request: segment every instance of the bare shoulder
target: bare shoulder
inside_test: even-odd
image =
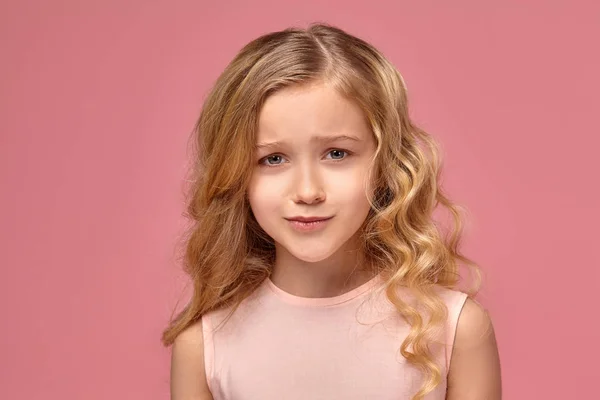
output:
[[[502,395],[500,361],[493,324],[489,314],[483,306],[471,299],[467,299],[459,316],[448,376],[447,400],[500,400]]]
[[[459,348],[469,347],[481,342],[483,340],[491,340],[494,335],[494,331],[492,321],[490,316],[486,309],[480,304],[471,298],[467,298],[458,319],[458,323],[456,329],[455,345]]]
[[[171,400],[213,400],[207,384],[204,359],[204,352],[203,329],[201,320],[191,325],[179,334],[172,347],[171,366]]]

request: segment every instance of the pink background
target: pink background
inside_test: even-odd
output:
[[[406,78],[414,118],[443,143],[446,163],[445,183],[453,199],[470,209],[464,250],[488,272],[481,299],[493,314],[501,353],[505,399],[598,399],[596,388],[600,378],[599,275],[598,127],[600,8],[597,2],[537,1],[334,1],[326,2],[224,1],[3,1],[0,5],[0,183],[1,187],[0,234],[0,399],[168,399],[169,352],[159,344],[160,334],[184,284],[172,249],[182,226],[181,182],[186,164],[186,141],[209,85],[244,43],[265,32],[317,20],[327,21],[369,40],[387,54]]]

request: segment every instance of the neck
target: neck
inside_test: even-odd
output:
[[[309,262],[298,259],[280,246],[276,245],[276,258],[271,277],[271,281],[281,289],[289,293],[300,297],[317,298],[334,297],[345,293],[365,283],[374,277],[375,273],[365,261],[365,257],[353,246],[348,244],[326,259],[316,262]]]

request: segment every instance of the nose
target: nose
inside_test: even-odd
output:
[[[299,168],[295,176],[293,200],[297,203],[312,204],[324,201],[326,197],[323,185],[322,178],[316,168],[312,166],[305,166]]]

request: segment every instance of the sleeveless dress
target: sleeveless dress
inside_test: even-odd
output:
[[[382,281],[379,275],[360,286],[339,296],[324,298],[304,298],[285,292],[268,279],[249,297],[245,300],[226,323],[221,324],[230,311],[226,309],[206,313],[202,318],[203,326],[206,379],[214,400],[330,400],[334,399],[355,400],[373,399],[384,400],[409,400],[419,389],[423,381],[422,373],[404,359],[398,350],[411,328],[399,315],[382,290]],[[447,323],[439,333],[440,340],[430,346],[442,371],[442,383],[426,396],[426,400],[444,400],[446,391],[447,376],[458,317],[468,295],[436,286],[436,290],[448,309]],[[401,298],[406,301],[412,297],[404,292]]]

